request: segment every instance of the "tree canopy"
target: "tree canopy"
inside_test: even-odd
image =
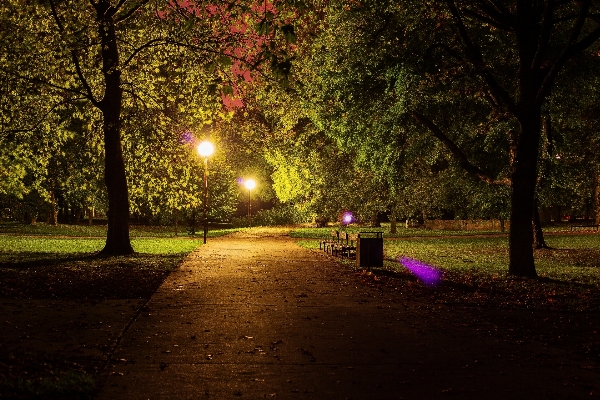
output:
[[[200,163],[193,144],[207,137],[221,149],[211,160],[214,188],[211,199],[215,217],[226,218],[236,209],[236,178],[251,176],[262,181],[258,195],[306,214],[335,218],[343,210],[353,210],[363,223],[386,211],[396,218],[510,218],[510,274],[534,277],[532,217],[537,206],[571,209],[600,218],[600,174],[597,105],[599,5],[591,1],[397,1],[236,1],[228,2],[136,0],[5,1],[1,6],[2,25],[0,71],[2,75],[0,195],[16,199],[35,196],[47,203],[65,198],[88,207],[107,207],[109,226],[106,253],[130,253],[127,219],[129,215],[171,215],[200,206]]]

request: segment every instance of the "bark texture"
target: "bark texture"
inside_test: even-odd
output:
[[[119,67],[119,54],[114,21],[114,9],[108,0],[101,0],[96,6],[98,24],[102,47],[102,70],[104,78],[105,88],[104,98],[100,101],[98,105],[103,115],[103,122],[105,153],[105,183],[107,188],[108,202],[108,227],[106,243],[101,253],[107,255],[126,255],[134,252],[130,242],[129,231],[129,202],[124,160],[122,152],[121,135],[121,117],[122,101],[121,74]]]

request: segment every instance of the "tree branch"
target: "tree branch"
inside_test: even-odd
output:
[[[449,138],[442,131],[434,122],[421,114],[416,112],[411,112],[410,115],[418,122],[427,128],[432,134],[435,137],[443,143],[446,148],[450,151],[461,167],[467,172],[478,179],[489,184],[493,184],[497,185],[504,184],[510,184],[510,180],[508,178],[500,179],[496,179],[492,178],[470,162],[466,156],[458,146]]]
[[[554,5],[552,1],[548,1],[546,4],[542,21],[541,33],[541,37],[539,42],[538,47],[531,66],[532,70],[538,70],[542,63],[543,56],[544,56],[550,40],[551,31],[553,26],[552,18],[554,11]]]
[[[463,9],[465,14],[477,19],[484,23],[488,24],[496,28],[507,31],[511,31],[512,27],[499,21],[492,17],[483,15],[477,12],[467,9]]]
[[[119,0],[118,4],[115,7],[116,10],[118,10],[122,7],[124,3],[128,1],[129,0]]]
[[[131,62],[136,55],[145,49],[152,47],[163,45],[168,43],[163,39],[154,39],[137,48],[133,50],[132,54],[130,55],[124,63],[122,63],[122,66],[125,67]]]
[[[487,69],[485,65],[481,51],[473,42],[467,31],[462,18],[453,0],[446,0],[460,35],[465,45],[467,55],[475,68],[485,81],[496,99],[501,99],[511,112],[515,112],[516,107],[514,102],[510,95],[496,80]]]
[[[75,50],[71,50],[72,60],[75,66],[76,72],[79,79],[87,95],[84,96],[95,106],[99,108],[99,102],[95,97],[92,90],[84,76],[80,66],[79,59]]]
[[[585,50],[600,39],[600,27],[598,27],[578,42],[574,42],[580,34],[586,19],[588,18],[589,1],[587,1],[580,7],[580,13],[578,17],[570,39],[563,51],[548,68],[548,71],[541,85],[538,94],[538,98],[541,98],[547,95],[550,91],[550,89],[563,66],[571,59]]]
[[[118,23],[128,19],[130,17],[137,11],[144,6],[150,1],[148,0],[142,0],[138,5],[134,6],[128,11],[124,14],[120,16],[116,16],[115,19],[115,24],[119,24]],[[124,4],[126,0],[121,0],[117,6],[116,8],[117,10]]]
[[[65,87],[54,84],[44,79],[35,77],[28,77],[17,73],[13,71],[2,69],[3,72],[9,75],[11,75],[23,80],[35,83],[39,83],[56,89],[76,94],[85,98],[89,100],[89,98],[86,93],[84,93],[78,90]]]
[[[19,133],[30,132],[38,128],[44,121],[54,110],[60,106],[74,102],[80,100],[85,100],[87,97],[80,97],[82,98],[71,99],[59,102],[55,104],[46,111],[39,119],[38,123],[29,128],[4,130],[0,133]]]
[[[92,91],[83,74],[80,66],[79,59],[75,50],[70,50],[72,61],[75,67],[77,75],[86,93],[82,93],[77,91],[75,93],[82,95],[89,99],[95,106],[98,106],[98,103],[94,96]],[[59,17],[53,0],[49,0],[50,5],[53,17],[58,27],[60,33],[64,33],[64,27]],[[67,90],[66,88],[62,88],[63,90]],[[55,87],[59,88],[58,86]]]
[[[57,12],[56,7],[53,0],[49,0],[49,2],[51,9],[52,14],[55,21],[61,33],[64,32],[64,26],[63,26],[61,21],[60,20]]]
[[[511,20],[513,19],[513,16],[507,8],[500,2],[496,0],[489,0],[490,5],[497,10],[502,17]],[[488,8],[486,4],[486,1],[480,0],[477,2],[481,5],[480,6]]]
[[[590,0],[583,0],[579,11],[578,16],[568,41],[568,46],[570,46],[576,41],[579,36],[587,18],[588,13],[590,5]]]

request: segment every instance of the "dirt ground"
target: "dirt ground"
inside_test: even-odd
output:
[[[600,397],[599,314],[536,310],[532,311],[435,304],[426,295],[410,296],[392,276],[371,275],[355,270],[318,251],[302,249],[282,231],[258,230],[215,239],[193,252],[177,270],[173,271],[151,299],[115,299],[90,303],[64,300],[24,300],[0,299],[1,345],[0,371],[14,369],[30,355],[37,360],[40,353],[96,375],[100,384],[98,399],[298,398],[305,399],[416,399],[428,398],[495,399],[572,399]]]

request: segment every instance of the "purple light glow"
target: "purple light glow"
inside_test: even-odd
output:
[[[347,212],[343,215],[342,219],[343,223],[348,224],[349,224],[353,221],[353,217],[352,213],[348,212]]]
[[[411,258],[407,257],[402,257],[398,260],[402,265],[410,271],[419,279],[424,283],[429,286],[435,286],[441,283],[442,277],[442,272],[434,267],[427,264]]]
[[[193,135],[190,131],[186,131],[181,134],[180,141],[181,144],[188,144],[192,142],[193,140]]]

